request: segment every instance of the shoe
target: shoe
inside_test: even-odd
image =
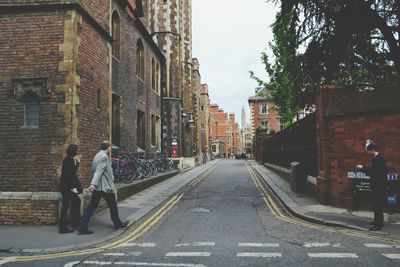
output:
[[[73,232],[73,230],[68,228],[64,229],[60,229],[59,232],[59,233],[63,234],[61,233],[69,233]]]
[[[79,230],[78,233],[80,235],[84,235],[93,234],[94,232],[87,229],[85,230]]]
[[[121,225],[113,227],[116,229],[124,229],[128,227],[129,222],[127,221],[126,221],[121,224]]]
[[[378,231],[382,229],[382,227],[373,226],[368,229],[371,231]]]

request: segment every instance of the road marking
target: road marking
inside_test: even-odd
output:
[[[252,253],[245,252],[241,253],[237,253],[236,257],[248,257],[265,258],[271,258],[282,257],[282,254],[280,253]]]
[[[154,243],[125,243],[118,246],[121,247],[140,247],[144,248],[155,247],[158,245]]]
[[[142,254],[142,252],[131,252],[130,255],[133,256],[141,256]]]
[[[0,261],[0,265],[2,265],[9,262],[13,261],[17,258],[15,257],[7,257],[1,260]]]
[[[73,261],[75,262],[71,262],[64,265],[64,267],[72,267],[82,262],[78,261]]]
[[[208,257],[212,254],[209,252],[170,252],[165,255],[167,257]]]
[[[400,254],[381,254],[384,256],[390,259],[400,259]]]
[[[263,243],[265,244],[261,243],[239,243],[238,246],[241,247],[279,247],[279,244],[275,243]]]
[[[307,253],[308,256],[314,258],[358,258],[357,254],[351,253]]]
[[[85,264],[100,265],[109,265],[113,264],[112,262],[108,262],[94,261],[86,261],[82,262]]]
[[[307,248],[316,247],[331,247],[329,246],[336,247],[341,247],[341,244],[339,243],[333,243],[333,244],[329,242],[324,243],[310,242],[306,242],[303,246]]]
[[[196,247],[213,247],[215,246],[215,242],[196,242],[191,244],[189,243],[184,243],[176,244],[175,247],[187,247],[191,246]]]
[[[102,254],[105,256],[125,256],[125,253],[104,253],[106,254]]]
[[[393,248],[393,246],[392,245],[384,244],[366,243],[368,244],[364,244],[365,247],[370,248]]]

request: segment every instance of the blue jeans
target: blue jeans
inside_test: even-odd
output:
[[[94,191],[92,194],[91,201],[89,205],[85,210],[81,218],[80,219],[80,230],[83,231],[87,230],[89,221],[97,207],[101,198],[104,198],[110,210],[111,219],[114,225],[114,227],[118,227],[122,225],[122,223],[119,217],[117,204],[115,194],[113,193],[107,193],[100,191]]]

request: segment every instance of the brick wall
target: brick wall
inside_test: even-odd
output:
[[[320,201],[324,203],[331,202],[336,205],[343,206],[350,206],[352,202],[351,186],[347,177],[347,171],[355,171],[355,165],[360,164],[370,166],[371,158],[364,149],[365,139],[372,139],[381,147],[380,152],[386,157],[389,172],[400,172],[400,159],[399,155],[400,147],[400,112],[399,91],[376,91],[356,92],[337,87],[321,87],[317,96],[317,118],[319,173],[317,185]]]

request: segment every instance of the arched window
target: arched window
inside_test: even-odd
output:
[[[120,20],[117,11],[114,11],[112,15],[112,37],[114,40],[114,42],[112,46],[112,55],[118,59],[120,58]]]
[[[156,91],[159,95],[160,93],[160,86],[161,80],[160,67],[158,63],[156,66]]]
[[[152,89],[156,91],[157,90],[156,87],[156,72],[155,61],[153,57],[152,62]]]
[[[136,75],[143,80],[144,80],[145,66],[145,62],[144,49],[143,44],[141,40],[138,40],[137,44],[136,57]]]

